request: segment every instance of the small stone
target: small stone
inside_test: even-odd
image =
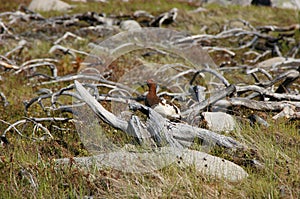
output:
[[[141,27],[139,23],[134,20],[124,20],[126,21],[122,21],[120,25],[120,28],[126,31],[138,30],[142,28]]]
[[[50,10],[65,11],[72,8],[72,6],[62,1],[58,0],[32,0],[32,1],[29,6],[29,10],[50,11]]]
[[[231,131],[235,129],[236,125],[236,123],[233,117],[230,115],[226,113],[222,112],[203,112],[202,115],[203,115],[209,129],[213,131],[219,132],[224,131]]]

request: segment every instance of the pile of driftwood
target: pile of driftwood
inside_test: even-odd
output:
[[[207,147],[218,146],[233,150],[248,149],[246,145],[230,137],[199,127],[199,124],[203,119],[200,113],[218,109],[233,114],[231,110],[237,107],[274,113],[273,119],[284,117],[295,120],[300,118],[299,74],[300,70],[299,46],[294,33],[299,30],[299,25],[292,25],[284,27],[270,26],[254,27],[245,20],[230,21],[217,34],[208,34],[190,35],[166,29],[142,29],[142,26],[161,26],[175,21],[177,16],[177,8],[156,17],[144,11],[137,11],[131,15],[110,17],[93,13],[88,13],[46,18],[21,6],[19,11],[0,13],[0,31],[1,43],[8,50],[0,56],[0,65],[4,72],[8,71],[13,75],[23,74],[33,81],[29,86],[40,86],[39,95],[23,103],[27,113],[33,104],[39,104],[49,117],[43,118],[30,117],[11,124],[6,121],[1,121],[9,126],[2,134],[3,141],[8,132],[13,131],[24,137],[21,126],[29,122],[34,123],[33,136],[39,128],[46,133],[41,137],[35,138],[41,140],[54,137],[45,125],[45,121],[60,122],[69,121],[73,118],[53,117],[52,112],[69,112],[73,114],[84,143],[88,145],[100,145],[92,141],[97,132],[92,130],[96,128],[94,121],[99,119],[113,127],[133,137],[138,145],[151,149],[151,153],[126,151],[126,147],[120,148],[92,157],[74,158],[75,161],[84,165],[110,166],[132,172],[144,172],[154,170],[178,161],[189,165],[194,163],[198,169],[206,173],[231,180],[243,179],[247,174],[241,167],[223,159],[187,149],[197,137]],[[153,75],[160,79],[160,84],[168,89],[158,94],[164,95],[180,103],[182,110],[182,121],[171,121],[161,116],[141,102],[145,94],[132,87],[140,81]],[[115,72],[109,68],[118,58],[136,50],[143,50],[143,56],[166,56],[185,59],[184,63],[161,63],[158,67],[145,61],[139,61],[151,71],[136,67],[117,81],[112,81],[111,76]],[[50,40],[54,44],[49,50],[49,57],[26,60],[20,58],[27,49],[34,48],[33,43],[38,40]],[[100,43],[89,42],[90,49],[85,51],[70,47],[70,40],[66,41],[69,37],[75,38],[74,43],[78,40],[89,40],[85,35],[109,36],[122,32]],[[70,56],[79,69],[78,73],[61,76],[57,73],[63,56]],[[106,109],[99,103],[104,101],[125,104],[130,113],[130,117],[122,117],[122,113]],[[253,84],[225,79],[229,73],[240,73],[253,78]],[[249,122],[262,124],[268,126],[267,122],[257,114],[249,115]],[[56,91],[42,86],[67,82],[68,86]],[[214,63],[208,53],[225,58],[219,66]],[[69,96],[73,97],[69,104],[62,104],[60,99]],[[4,93],[0,92],[3,105],[10,106]],[[291,47],[289,51],[282,55],[282,45]],[[29,29],[17,28],[21,24],[30,24]],[[85,56],[85,61],[78,63],[77,56]],[[59,159],[57,163],[67,163],[70,159]],[[198,85],[199,79],[204,81],[205,85]],[[45,67],[50,69],[48,73],[43,72]],[[146,115],[147,119],[143,120],[140,114]],[[97,150],[97,146],[92,146],[91,150]],[[136,25],[124,27],[128,23]],[[243,59],[238,58],[242,51]],[[57,51],[64,54],[58,56]],[[101,91],[109,89],[109,93]],[[11,48],[11,43],[17,44]]]

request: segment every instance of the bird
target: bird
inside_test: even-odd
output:
[[[151,108],[158,113],[164,117],[174,121],[180,120],[181,119],[180,110],[176,105],[170,102],[167,102],[167,100],[163,98],[158,97],[156,91],[156,84],[153,79],[148,79],[147,82],[146,82],[149,89],[149,91],[146,96],[145,101],[145,105]]]

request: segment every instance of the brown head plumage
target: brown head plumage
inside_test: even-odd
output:
[[[158,104],[160,102],[160,98],[157,96],[156,91],[156,84],[153,79],[148,79],[147,82],[148,88],[149,86],[149,91],[147,95],[146,96],[145,105],[151,107]]]

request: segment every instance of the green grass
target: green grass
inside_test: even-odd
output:
[[[54,160],[65,157],[86,156],[90,155],[89,151],[85,148],[77,133],[73,122],[62,123],[42,122],[50,130],[54,138],[41,141],[35,141],[18,136],[16,132],[12,130],[6,134],[10,144],[0,149],[0,198],[81,198],[92,195],[96,198],[300,198],[300,144],[299,121],[290,121],[286,118],[276,122],[271,119],[272,113],[258,113],[265,116],[270,124],[270,127],[242,125],[240,130],[229,134],[239,141],[248,145],[250,150],[240,151],[230,151],[216,148],[209,153],[232,161],[242,166],[249,173],[249,177],[239,182],[229,182],[212,178],[200,173],[192,166],[184,168],[179,167],[174,164],[151,173],[143,174],[125,173],[108,168],[100,171],[94,168],[81,168],[74,165],[61,166],[55,164]],[[164,27],[182,31],[192,34],[204,34],[200,30],[207,25],[206,33],[216,34],[224,24],[228,24],[229,20],[243,19],[249,21],[253,26],[270,25],[286,26],[299,23],[299,11],[285,10],[276,8],[231,6],[226,8],[215,5],[206,6],[207,12],[192,14],[187,11],[196,9],[198,5],[185,3],[178,1],[159,1],[133,0],[128,3],[117,1],[110,3],[71,3],[77,6],[69,14],[93,11],[110,15],[130,15],[136,10],[145,10],[154,15],[167,11],[176,6],[179,10],[179,15],[176,23]],[[53,88],[57,91],[68,83],[32,87],[28,84],[38,83],[34,80],[29,80],[24,73],[14,75],[12,71],[5,71],[1,69],[1,77],[5,80],[0,82],[0,91],[4,93],[11,105],[5,108],[1,102],[0,109],[0,119],[12,123],[25,118],[23,102],[37,96],[36,91],[41,88]],[[30,44],[19,56],[8,57],[16,60],[18,65],[30,59],[50,57],[59,59],[59,75],[64,75],[72,73],[76,70],[71,58],[67,56],[49,54],[49,49],[57,38],[51,36],[47,41],[43,35],[62,36],[66,30],[76,33],[76,27],[64,28],[49,28],[48,32],[39,32],[34,23],[30,30],[24,21],[13,27],[13,32],[34,35],[28,38]],[[88,50],[87,45],[89,41],[102,40],[107,36],[96,36],[91,34],[80,35],[87,40],[74,42],[64,42],[62,45],[81,50]],[[138,64],[124,56],[110,68],[120,75],[133,64]],[[120,145],[128,138],[121,135],[121,131],[115,131],[109,126],[103,124],[102,128]],[[232,82],[244,82],[253,83],[252,79],[245,75],[237,72],[236,74],[224,74]],[[1,11],[9,11],[16,10],[20,2],[25,3],[30,1],[14,1],[9,4],[5,1],[0,1]],[[47,116],[37,104],[29,109],[28,116],[43,117]],[[0,50],[0,54],[4,54],[18,44],[12,40],[8,43],[4,43]],[[246,161],[255,159],[264,164],[264,168],[256,168],[249,165]],[[24,127],[24,135],[32,137],[33,124]],[[63,15],[61,12],[41,12],[46,17]],[[33,187],[28,176],[20,171],[26,171],[31,174],[38,188]],[[218,65],[226,58],[211,54]],[[240,116],[247,115],[249,111],[235,110]],[[237,53],[235,60],[240,61],[243,55],[242,51]],[[1,122],[0,129],[1,133],[9,126]],[[60,98],[61,103],[70,102],[71,98]],[[224,46],[231,46],[230,42],[222,41]],[[57,116],[67,116],[59,113],[51,113]],[[84,57],[78,57],[77,62],[81,62]],[[285,45],[285,52],[289,49],[290,45]],[[198,149],[202,147],[196,144],[193,148]],[[235,27],[243,24],[234,22]],[[40,135],[42,131],[37,131],[36,136]],[[299,39],[298,31],[295,38]],[[38,69],[43,71],[47,69]]]

